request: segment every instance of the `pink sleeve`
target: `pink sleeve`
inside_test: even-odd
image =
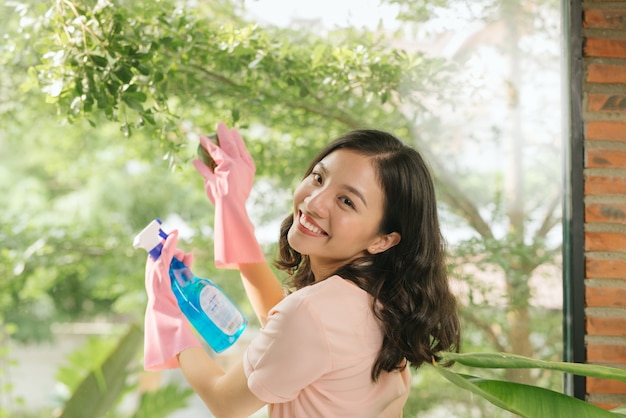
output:
[[[271,312],[265,327],[248,348],[244,356],[244,370],[248,379],[248,387],[260,399],[269,403],[278,403],[287,402],[296,398],[301,389],[309,385],[330,369],[330,357],[326,333],[318,315],[307,302],[296,294],[292,294],[279,303]]]

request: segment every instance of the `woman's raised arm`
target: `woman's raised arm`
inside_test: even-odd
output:
[[[284,297],[284,290],[280,282],[267,263],[254,263],[250,264],[240,264],[239,267],[243,284],[251,304],[262,326],[266,324],[269,311]]]

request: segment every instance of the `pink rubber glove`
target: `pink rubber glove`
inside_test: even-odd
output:
[[[176,248],[178,236],[178,231],[174,230],[169,235],[164,244],[160,257],[155,261],[149,256],[146,266],[145,285],[148,296],[148,302],[145,315],[144,342],[144,370],[158,370],[175,368],[179,367],[177,355],[186,348],[202,346],[193,332],[191,326],[179,307],[172,291],[169,273],[169,267],[174,256],[188,266],[192,266],[193,254],[185,254]]]
[[[219,147],[206,137],[200,137],[201,143],[217,164],[214,172],[199,159],[193,161],[195,168],[204,179],[204,185],[206,193],[215,206],[214,241],[214,253],[215,263],[218,268],[228,268],[235,269],[241,264],[265,262],[265,257],[254,235],[254,227],[248,216],[245,205],[254,181],[255,165],[240,135],[236,129],[229,129],[225,124],[220,122],[217,128]]]

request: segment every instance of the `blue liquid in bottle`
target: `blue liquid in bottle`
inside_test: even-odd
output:
[[[198,332],[207,342],[215,352],[219,353],[230,347],[239,337],[248,325],[245,317],[226,295],[210,280],[194,276],[190,269],[177,259],[173,258],[169,271],[172,285],[172,289],[181,310]]]

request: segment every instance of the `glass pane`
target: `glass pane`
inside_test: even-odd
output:
[[[399,1],[377,2],[333,2],[331,13],[316,2],[313,10],[277,0],[248,3],[250,13],[264,23],[305,27],[365,26],[378,31],[401,31],[393,45],[409,51],[422,51],[428,58],[442,58],[447,76],[444,84],[428,86],[399,105],[398,110],[412,124],[406,140],[428,156],[437,181],[443,227],[451,255],[452,275],[461,301],[464,322],[462,352],[496,351],[514,353],[539,359],[560,360],[562,355],[561,183],[560,11],[558,2],[487,1],[430,3]],[[405,411],[406,416],[510,416],[496,408],[438,382],[431,369],[425,368],[414,374],[415,389]],[[468,370],[484,377],[495,377],[562,390],[562,374],[528,370],[501,372]]]
[[[7,46],[1,46],[0,178],[2,214],[0,260],[0,320],[3,335],[0,356],[0,417],[48,417],[66,407],[87,375],[114,353],[130,366],[93,405],[112,416],[191,417],[208,414],[205,404],[190,390],[179,370],[156,373],[142,372],[140,330],[146,303],[143,276],[146,255],[132,248],[132,237],[152,219],[161,216],[168,227],[181,230],[181,247],[197,256],[193,271],[218,283],[251,320],[238,345],[215,358],[226,368],[239,358],[259,328],[236,273],[213,267],[212,209],[192,165],[200,133],[212,132],[218,119],[241,125],[257,166],[257,181],[250,197],[250,214],[266,252],[273,257],[279,223],[290,210],[292,190],[314,152],[330,138],[353,127],[368,126],[393,132],[424,154],[435,176],[441,221],[449,252],[450,274],[462,307],[462,352],[509,352],[544,360],[562,359],[561,220],[561,43],[559,3],[506,0],[464,1],[372,0],[297,2],[282,0],[187,3],[166,0],[156,3],[65,2],[56,9],[37,2],[3,2],[8,12],[0,18]],[[445,380],[428,364],[413,372],[412,391],[404,411],[404,417],[505,417],[509,414]],[[453,370],[562,390],[562,374],[531,370],[508,371],[453,366]],[[91,394],[106,375],[93,374]]]

